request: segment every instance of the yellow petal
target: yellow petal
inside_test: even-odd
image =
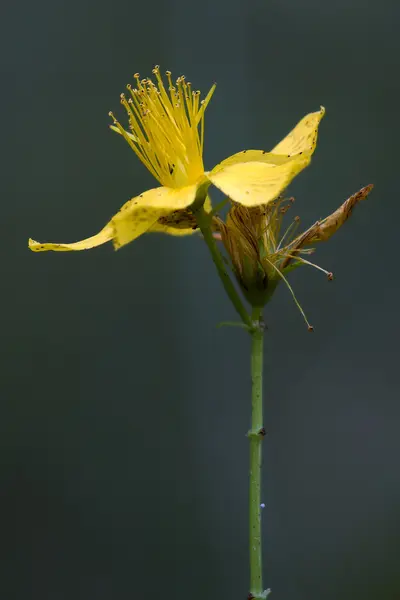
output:
[[[103,244],[109,241],[113,238],[113,229],[110,223],[109,223],[97,234],[91,237],[78,242],[64,244],[48,243],[43,243],[43,244],[32,239],[29,239],[29,247],[33,252],[50,251],[48,250],[57,251],[77,251],[90,249]]]
[[[302,153],[308,153],[311,155],[314,151],[316,146],[318,127],[321,120],[325,113],[324,107],[321,107],[320,111],[310,113],[304,117],[286,137],[277,145],[272,149],[272,153],[290,156]]]
[[[216,172],[212,171],[208,176],[209,180],[218,188],[234,201],[246,206],[254,206],[268,203],[276,198],[287,186],[294,177],[310,162],[310,156],[299,156],[280,165],[258,162],[249,162],[234,164]]]
[[[178,227],[174,225],[169,224],[164,224],[157,222],[150,228],[149,232],[156,233],[162,233],[178,237],[188,235],[194,234],[197,229],[193,227],[187,228],[189,227]]]
[[[150,229],[151,232],[156,232],[177,236],[181,236],[193,234],[197,230],[196,221],[194,215],[187,210],[175,211],[164,217],[161,217]],[[204,205],[205,212],[208,213],[212,210],[212,204],[209,196],[207,196]]]
[[[221,162],[212,170],[212,174],[216,173],[224,168],[238,163],[255,162],[261,162],[276,165],[280,165],[290,161],[292,159],[286,155],[272,153],[261,150],[244,150],[231,156]]]
[[[155,188],[144,193],[139,196],[128,201],[113,218],[111,221],[114,231],[113,242],[115,248],[119,248],[124,245],[132,241],[147,231],[157,229],[157,221],[162,218],[166,218],[177,211],[182,210],[194,203],[198,186],[198,184],[175,189],[166,187]]]
[[[70,243],[40,243],[30,239],[29,248],[35,252],[52,250],[57,251],[76,251],[89,249],[100,245],[112,240],[115,248],[119,248],[135,239],[152,228],[160,217],[166,217],[175,211],[182,210],[193,204],[199,185],[195,184],[184,188],[176,189],[161,187],[150,190],[128,201],[103,229],[96,235],[78,242]]]

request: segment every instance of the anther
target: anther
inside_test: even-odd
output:
[[[168,70],[165,72],[166,76],[171,76],[172,72],[171,74],[171,71]]]
[[[136,79],[139,80],[140,76],[140,74],[138,73],[136,73],[132,76]]]
[[[312,325],[308,325],[308,330],[309,332],[313,332],[314,331],[314,327]]]
[[[329,281],[332,281],[334,277],[333,278],[333,273],[331,272],[329,272],[327,276]]]
[[[294,219],[294,221],[299,222],[300,220],[300,216],[295,216]]]

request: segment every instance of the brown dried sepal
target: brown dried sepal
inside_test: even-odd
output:
[[[350,216],[356,204],[367,197],[373,187],[373,184],[369,184],[348,198],[336,211],[319,223],[314,232],[312,233],[307,241],[311,243],[315,242],[326,241],[339,229]]]
[[[356,193],[351,196],[333,213],[321,221],[317,221],[307,230],[293,241],[290,248],[290,254],[293,255],[307,244],[326,241],[341,227],[350,216],[356,204],[360,201],[366,198],[373,188],[373,184],[369,184],[361,189]],[[285,268],[293,259],[288,257],[280,267]]]

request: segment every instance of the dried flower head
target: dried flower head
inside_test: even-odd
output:
[[[269,300],[279,281],[284,281],[292,294],[310,329],[312,329],[306,318],[304,313],[295,296],[286,276],[292,270],[303,265],[310,265],[325,273],[329,280],[333,280],[333,274],[306,259],[315,250],[308,245],[326,241],[338,230],[349,217],[355,205],[369,194],[373,187],[371,183],[349,198],[333,213],[321,221],[318,221],[303,233],[296,236],[300,218],[296,217],[282,233],[282,222],[285,214],[294,202],[294,198],[286,199],[280,198],[266,205],[248,208],[234,203],[229,210],[225,223],[218,217],[214,217],[213,223],[216,238],[221,239],[230,257],[234,272],[244,294],[252,306],[262,306]]]

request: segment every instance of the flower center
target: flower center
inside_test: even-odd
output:
[[[136,87],[128,85],[129,99],[123,93],[120,99],[128,114],[130,132],[126,131],[110,112],[114,125],[113,129],[120,132],[147,168],[162,185],[177,188],[195,183],[204,173],[202,156],[204,135],[204,113],[215,89],[215,83],[204,100],[200,101],[200,91],[192,91],[190,82],[186,82],[185,76],[180,76],[173,85],[170,70],[166,72],[168,83],[168,92],[165,87],[157,65],[152,71],[156,78],[156,84],[150,79],[140,79],[139,73],[135,73]]]

